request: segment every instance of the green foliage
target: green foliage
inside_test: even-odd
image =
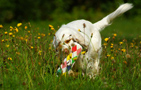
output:
[[[100,13],[102,12],[103,13],[111,12],[116,9],[119,5],[125,2],[133,3],[134,5],[134,9],[127,13],[126,16],[131,17],[136,16],[141,14],[140,11],[140,7],[141,1],[139,0],[102,0],[74,0],[53,0],[0,0],[0,22],[4,23],[5,22],[10,22],[14,20],[22,21],[35,20],[52,20],[57,18],[61,18],[68,17],[68,14],[70,14],[69,18],[76,18],[76,17],[79,13],[80,12],[80,15],[78,15],[82,18],[86,17],[85,16],[83,17],[84,14],[87,15],[87,12],[92,11],[91,14]],[[77,14],[73,16],[75,17],[70,16],[72,15],[71,14]],[[81,12],[83,12],[83,16],[81,13]],[[101,17],[101,14],[97,14],[100,15]],[[72,12],[76,11],[75,12],[75,13]],[[60,15],[60,17],[57,16]],[[61,15],[64,14],[66,15]]]

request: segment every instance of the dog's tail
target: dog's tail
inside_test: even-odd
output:
[[[133,7],[133,5],[129,3],[125,3],[125,4],[120,5],[115,11],[105,17],[101,20],[95,23],[94,22],[94,27],[98,29],[96,30],[102,31],[105,27],[110,25],[110,24],[115,18],[129,10]]]

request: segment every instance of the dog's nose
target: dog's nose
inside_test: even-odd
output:
[[[62,51],[66,54],[69,54],[69,50],[66,48]]]

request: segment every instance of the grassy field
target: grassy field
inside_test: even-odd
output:
[[[103,31],[101,32],[103,41],[103,52],[101,58],[100,65],[101,69],[99,74],[93,81],[87,77],[83,77],[79,73],[78,77],[62,76],[56,77],[56,73],[57,67],[60,63],[57,56],[55,58],[55,52],[52,46],[52,42],[53,36],[55,32],[62,23],[66,23],[69,21],[51,22],[44,21],[40,22],[20,23],[16,24],[0,26],[0,90],[28,90],[26,89],[34,90],[68,90],[66,89],[73,90],[87,90],[92,89],[101,90],[109,90],[113,89],[124,90],[139,90],[141,86],[141,30],[140,21],[136,20],[129,20],[122,18],[117,18],[112,25],[108,27]],[[49,24],[53,25],[55,28],[49,28]],[[105,38],[108,38],[108,41],[105,41]]]

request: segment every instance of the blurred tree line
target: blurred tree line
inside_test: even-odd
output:
[[[0,22],[10,22],[14,20],[20,21],[33,20],[52,20],[54,15],[56,15],[56,17],[61,13],[70,13],[74,10],[77,10],[75,11],[79,12],[79,10],[84,10],[82,11],[86,12],[90,10],[91,10],[94,12],[104,12],[104,13],[112,11],[116,9],[120,4],[128,2],[134,4],[134,10],[132,10],[125,16],[132,16],[132,17],[137,15],[141,15],[140,7],[141,3],[141,0],[0,0]]]

